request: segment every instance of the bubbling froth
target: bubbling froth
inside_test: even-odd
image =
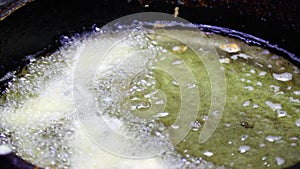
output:
[[[133,33],[119,30],[111,34],[106,34],[107,30],[100,31],[74,39],[70,38],[64,38],[64,46],[51,55],[37,58],[32,58],[29,64],[19,73],[14,75],[1,99],[0,116],[0,122],[1,144],[10,145],[15,153],[34,164],[43,167],[68,168],[142,168],[191,168],[215,166],[211,163],[207,162],[200,158],[191,158],[187,160],[176,152],[165,131],[167,127],[156,119],[154,114],[143,116],[137,112],[150,110],[153,104],[160,101],[158,97],[163,97],[157,90],[157,85],[152,65],[161,58],[161,54],[165,52],[164,48],[151,41],[148,37],[147,31],[139,29]],[[86,118],[96,116],[104,119],[113,131],[134,138],[141,138],[124,149],[135,153],[139,151],[155,151],[162,148],[165,152],[157,156],[143,159],[132,159],[116,155],[96,144],[86,132],[87,128],[91,134],[99,132],[94,126],[83,127],[80,119],[82,115]],[[97,60],[103,50],[108,51],[100,62],[93,63],[93,60]],[[122,142],[115,140],[110,146],[124,147]],[[161,108],[152,110],[158,114]],[[118,44],[111,49],[111,44]]]

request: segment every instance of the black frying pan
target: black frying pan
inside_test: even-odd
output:
[[[27,63],[24,57],[38,52],[45,53],[50,52],[56,49],[60,46],[60,35],[72,35],[92,30],[93,25],[101,26],[113,20],[126,15],[139,12],[147,12],[152,11],[173,14],[175,6],[180,6],[180,12],[179,16],[193,23],[198,23],[225,27],[247,33],[266,40],[268,42],[258,42],[263,46],[275,52],[285,56],[296,64],[300,66],[300,49],[299,45],[300,39],[300,0],[255,0],[251,1],[243,0],[221,0],[217,1],[201,0],[139,0],[90,0],[78,1],[56,0],[38,0],[28,3],[24,0],[18,0],[0,7],[0,39],[0,77],[3,77],[8,71],[17,69]],[[0,168],[6,169],[15,168],[33,168],[35,167],[18,158],[12,154],[0,156]],[[229,34],[231,33],[214,28],[209,28],[202,25],[200,28],[204,31],[208,31]],[[238,38],[245,38],[250,44],[258,43],[250,37],[245,37],[241,34]],[[300,163],[290,167],[291,168],[300,168]],[[5,84],[1,84],[1,89],[5,88]]]

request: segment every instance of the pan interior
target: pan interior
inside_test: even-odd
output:
[[[94,32],[77,38],[63,37],[64,46],[52,54],[31,59],[29,64],[17,73],[10,73],[0,80],[12,79],[1,98],[1,127],[0,143],[10,145],[18,155],[36,165],[43,167],[66,168],[150,168],[237,168],[242,165],[248,168],[261,168],[265,167],[280,168],[289,166],[299,161],[300,115],[300,79],[299,68],[284,58],[258,46],[250,46],[242,41],[214,34],[199,33],[189,29],[179,29],[170,23],[154,23],[150,29],[143,28],[134,30],[119,26],[117,31],[95,28]],[[199,142],[199,138],[209,117],[210,108],[215,105],[212,96],[216,89],[212,87],[213,80],[205,58],[216,58],[227,81],[218,85],[226,87],[226,100],[222,117],[212,135],[204,142]],[[178,117],[183,120],[178,122]]]

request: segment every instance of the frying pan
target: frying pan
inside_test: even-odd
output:
[[[61,35],[73,36],[79,33],[91,31],[96,24],[99,27],[113,20],[126,15],[139,12],[161,12],[173,14],[175,6],[180,6],[180,12],[179,16],[193,23],[202,24],[198,27],[204,31],[213,32],[242,39],[251,45],[258,44],[274,52],[282,55],[299,66],[300,64],[300,50],[299,46],[300,36],[300,0],[254,0],[250,1],[244,0],[221,0],[217,1],[201,0],[139,0],[92,0],[78,1],[56,0],[38,0],[31,2],[28,0],[8,0],[6,1],[0,0],[0,55],[1,59],[0,66],[0,77],[2,77],[9,71],[14,70],[26,64],[27,60],[25,56],[37,55],[43,53],[48,53],[53,51],[61,45],[60,40]],[[0,155],[0,168],[10,169],[11,168],[34,168],[34,166],[26,162],[13,154]],[[239,31],[245,33],[238,33],[232,34],[230,29]],[[289,168],[300,168],[300,162]],[[4,82],[1,86],[1,92],[6,87]],[[220,26],[218,27],[211,27],[206,25]],[[219,27],[225,27],[229,29],[223,29]],[[255,35],[250,36],[246,34]]]

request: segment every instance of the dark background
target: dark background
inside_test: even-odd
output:
[[[295,54],[300,57],[300,49],[299,45],[300,35],[300,0],[275,0],[271,1],[263,0],[199,0],[186,0],[179,1],[170,0],[168,1],[162,0],[86,0],[82,1],[70,0],[36,0],[20,8],[0,22],[0,55],[1,59],[0,72],[0,78],[6,72],[16,65],[20,64],[20,60],[26,55],[33,54],[48,47],[49,44],[53,44],[62,34],[69,35],[78,32],[83,32],[88,29],[95,23],[100,27],[106,23],[125,15],[140,12],[153,11],[173,14],[175,5],[180,7],[179,16],[191,22],[225,27],[248,33],[266,40]],[[12,8],[13,5],[9,5],[6,8]],[[5,14],[5,8],[1,11]],[[52,45],[53,49],[56,46]]]

